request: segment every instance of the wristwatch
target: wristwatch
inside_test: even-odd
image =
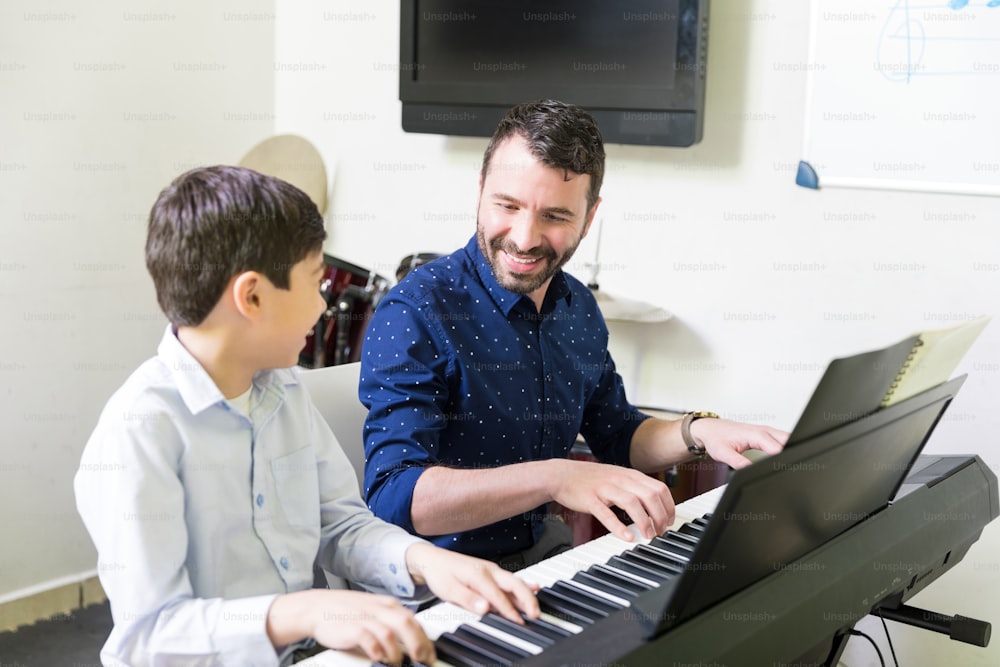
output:
[[[718,414],[708,411],[692,411],[684,414],[681,423],[681,436],[689,452],[696,456],[703,457],[707,454],[705,447],[694,439],[691,433],[690,428],[693,421],[703,418],[719,418]]]

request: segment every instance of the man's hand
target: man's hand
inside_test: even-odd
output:
[[[591,514],[612,533],[623,540],[632,541],[634,536],[624,523],[620,521],[611,507],[618,507],[626,513],[644,537],[651,538],[664,532],[673,523],[675,515],[675,505],[668,488],[663,482],[636,470],[615,465],[581,461],[555,459],[549,462],[553,467],[553,500],[568,509]]]
[[[493,610],[512,621],[524,623],[518,610],[531,618],[537,618],[540,612],[534,589],[522,580],[492,562],[439,548],[427,543],[418,543],[409,547],[406,552],[407,567],[415,583],[424,583],[439,597],[481,615]]]
[[[742,454],[752,449],[771,455],[779,453],[788,439],[789,433],[768,426],[750,425],[723,419],[699,419],[691,423],[691,436],[704,446],[709,456],[714,460],[736,469],[744,467],[753,462]]]

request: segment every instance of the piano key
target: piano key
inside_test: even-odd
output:
[[[592,595],[598,596],[621,608],[630,606],[632,600],[637,594],[625,590],[621,588],[616,588],[589,575],[585,572],[578,572],[570,579],[564,581],[569,584],[580,588],[586,592]]]
[[[669,533],[661,537],[657,537],[652,540],[650,544],[655,544],[662,545],[670,551],[679,552],[689,556],[694,551],[695,545],[682,539],[675,533]]]
[[[677,530],[670,533],[676,541],[685,543],[691,545],[692,547],[697,546],[700,539],[700,535],[693,535],[681,530]],[[685,524],[686,527],[689,524]]]
[[[463,623],[475,621],[479,619],[478,615],[452,603],[442,602],[419,612],[417,616],[422,627],[429,638],[434,640],[442,633],[456,629]]]
[[[576,600],[582,605],[597,610],[603,610],[608,614],[628,606],[628,602],[623,600],[615,601],[610,600],[604,593],[589,588],[571,580],[557,582],[551,589],[563,593]]]
[[[690,554],[676,549],[671,546],[667,546],[660,544],[652,544],[646,545],[641,553],[650,557],[657,558],[664,558],[669,564],[679,565],[681,569],[690,561]]]
[[[633,551],[623,553],[620,558],[623,560],[638,566],[649,568],[658,575],[659,580],[665,579],[667,575],[674,574],[675,570],[671,565],[654,557],[640,552]]]
[[[481,652],[465,645],[460,641],[455,641],[449,632],[439,637],[435,642],[435,648],[439,657],[458,667],[495,667],[499,665],[511,665],[513,661],[509,660],[504,661],[494,657],[485,655]]]
[[[488,655],[498,655],[503,656],[512,662],[525,659],[535,654],[527,651],[513,644],[500,640],[492,634],[482,630],[474,624],[464,624],[453,633],[454,637],[467,641],[472,645],[478,648]]]
[[[570,636],[581,633],[584,629],[584,626],[578,624],[549,614],[543,610],[538,619],[526,619],[526,622],[533,627],[537,624],[543,627],[553,627],[563,632],[568,633],[564,636]]]
[[[519,625],[503,617],[491,612],[482,618],[480,622],[483,624],[524,640],[529,643],[540,648],[550,646],[555,643],[556,639],[561,638],[565,635],[557,635],[553,636],[542,631],[534,624]]]
[[[678,530],[679,533],[690,535],[695,538],[699,538],[703,535],[704,531],[703,527],[692,522],[688,522],[681,526]]]
[[[599,589],[605,590],[612,594],[630,600],[635,598],[643,591],[649,589],[635,582],[627,581],[615,573],[607,571],[595,571],[594,567],[587,570],[576,573],[574,579]]]
[[[675,573],[683,570],[689,559],[685,556],[671,552],[651,545],[640,545],[634,553],[650,558],[659,562]]]
[[[639,565],[626,559],[624,554],[621,556],[615,556],[610,559],[607,565],[623,572],[637,576],[644,580],[658,584],[664,580],[663,572],[656,570],[651,567]]]
[[[616,583],[619,583],[629,588],[633,588],[639,592],[652,589],[658,586],[657,582],[617,568],[612,563],[606,564],[599,564],[592,566],[587,571],[597,576],[608,578]]]
[[[464,626],[492,636],[495,640],[500,642],[504,645],[523,653],[523,657],[540,654],[546,644],[540,644],[536,642],[528,640],[517,634],[511,633],[493,626],[481,620]],[[516,627],[520,627],[515,624],[511,623]]]
[[[392,665],[378,661],[374,662],[364,661],[364,667],[454,667],[438,659],[431,663],[414,662],[409,656],[404,653],[402,661],[399,665]],[[311,665],[314,658],[308,661]],[[304,663],[295,663],[298,664],[306,664]]]
[[[593,622],[607,617],[614,609],[608,609],[605,605],[591,600],[577,591],[570,589],[568,591],[564,582],[558,582],[555,586],[543,589],[550,602],[558,601],[563,606],[575,611]]]
[[[537,597],[540,607],[544,612],[556,618],[585,626],[593,624],[596,618],[575,604],[555,594],[549,589],[543,589],[538,592]]]

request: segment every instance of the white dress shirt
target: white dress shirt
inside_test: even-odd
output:
[[[155,357],[138,368],[108,402],[86,446],[74,483],[78,509],[96,546],[99,577],[111,603],[114,627],[100,657],[105,665],[185,665],[277,665],[291,650],[276,652],[266,635],[265,620],[275,595],[313,587],[315,562],[333,574],[406,599],[418,595],[405,564],[404,551],[419,539],[374,517],[359,497],[353,468],[292,369],[263,371],[255,376],[249,415],[231,405],[198,362],[190,355],[168,326]]]

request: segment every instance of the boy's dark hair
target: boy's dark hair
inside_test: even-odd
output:
[[[145,253],[147,266],[155,286],[159,305],[174,326],[196,326],[203,321],[218,302],[231,278],[239,273],[250,270],[260,272],[279,288],[289,289],[291,268],[311,253],[321,250],[326,236],[322,215],[304,192],[284,181],[244,168],[229,166],[213,166],[194,169],[179,176],[161,192],[150,213]]]
[[[516,105],[508,111],[499,123],[484,154],[481,175],[484,182],[495,150],[501,143],[516,134],[526,140],[533,155],[546,165],[580,174],[587,174],[591,177],[587,200],[588,212],[595,205],[599,196],[605,169],[605,153],[602,137],[596,122],[590,114],[576,106],[553,100],[542,100]]]

